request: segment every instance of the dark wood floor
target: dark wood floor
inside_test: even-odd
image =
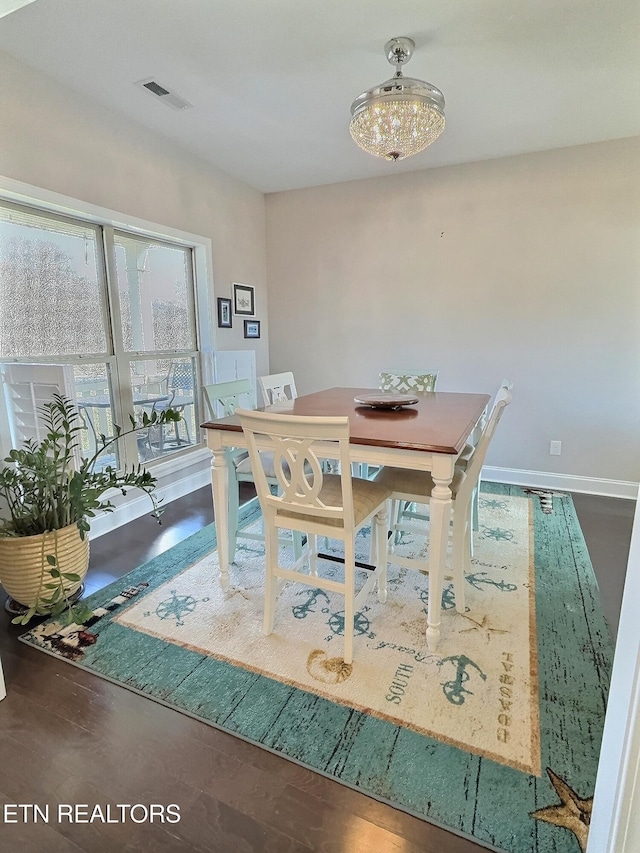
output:
[[[310,851],[349,853],[479,853],[483,848],[371,799],[294,764],[17,642],[18,629],[11,625],[4,610],[0,615],[0,651],[9,695],[0,704],[0,808],[8,804],[140,804],[180,805],[180,823],[57,823],[52,813],[49,822],[3,824],[0,810],[0,853],[42,853],[140,851],[219,851],[223,853]],[[167,506],[161,529],[145,517],[92,542],[88,589],[97,589],[178,542],[212,520],[210,489],[205,488]],[[633,502],[575,494],[575,503],[603,594],[605,609],[612,631],[616,632],[634,508]]]

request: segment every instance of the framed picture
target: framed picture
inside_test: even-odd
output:
[[[249,285],[233,283],[233,297],[234,313],[237,315],[248,315],[253,316],[255,313],[255,288]]]
[[[232,328],[232,300],[225,298],[218,298],[217,301],[218,327],[225,328]]]
[[[244,338],[260,338],[260,320],[244,320]]]

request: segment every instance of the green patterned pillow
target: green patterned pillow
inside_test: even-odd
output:
[[[379,375],[379,389],[383,391],[405,393],[421,393],[434,391],[437,379],[438,372],[434,372],[421,374],[417,373],[399,373],[381,372]]]

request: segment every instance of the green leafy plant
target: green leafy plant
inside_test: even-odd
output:
[[[11,450],[0,472],[0,496],[7,508],[1,511],[8,514],[0,519],[0,537],[24,537],[62,529],[75,523],[83,540],[90,528],[89,520],[99,512],[112,512],[115,508],[107,493],[115,489],[125,495],[130,488],[140,489],[149,496],[153,507],[152,516],[159,522],[163,511],[154,495],[156,480],[151,473],[140,465],[119,471],[110,465],[96,471],[96,462],[105,449],[126,435],[181,420],[180,413],[170,408],[161,412],[144,413],[139,421],[129,415],[130,427],[125,430],[114,424],[112,436],[100,435],[93,455],[81,458],[80,465],[75,468],[76,452],[79,447],[79,433],[83,429],[77,409],[67,397],[57,394],[40,409],[47,434],[39,443],[32,439],[24,443],[24,448]],[[12,622],[25,624],[35,615],[66,613],[67,623],[84,621],[89,612],[81,602],[72,604],[66,591],[68,586],[82,581],[77,574],[58,570],[57,538],[55,538],[54,553],[43,555],[41,579],[36,603]]]

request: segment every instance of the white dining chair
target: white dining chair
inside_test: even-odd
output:
[[[457,467],[466,470],[486,423],[487,410],[477,423],[469,436],[469,440],[461,452],[456,462]],[[395,521],[398,525],[402,519],[415,519],[428,521],[428,516],[416,510],[412,503],[398,503],[396,510],[398,515]],[[476,532],[479,528],[479,509],[480,477],[472,494],[471,508],[472,530]],[[509,379],[504,379],[500,388],[513,389],[513,384]],[[473,555],[473,535],[470,541],[472,557]],[[397,543],[399,536],[399,531],[393,540]]]
[[[400,369],[387,369],[379,373],[378,382],[379,390],[387,392],[401,393],[422,394],[435,391],[439,371],[419,369],[415,370],[404,368]],[[369,478],[375,475],[376,470],[365,463],[359,463],[356,472],[359,476]],[[403,510],[403,504],[397,504],[397,510],[400,514]]]
[[[456,462],[456,466],[466,469],[473,455],[476,446],[482,434],[485,419],[481,419],[472,432],[468,443],[466,444]],[[472,498],[471,510],[472,516],[472,527],[473,531],[479,530],[479,498],[481,483],[481,475],[480,473]],[[508,379],[504,379],[500,387],[499,392],[503,387],[510,391],[513,389],[513,382]],[[498,396],[497,393],[495,399],[497,402]],[[471,550],[473,554],[473,544]]]
[[[245,482],[255,484],[254,476],[248,451],[242,448],[226,448],[225,452],[229,473],[229,502],[228,507],[229,553],[229,564],[234,561],[238,538],[264,542],[264,536],[262,532],[248,530],[241,527],[239,522],[240,492],[240,483]],[[231,416],[242,403],[251,403],[253,398],[253,387],[248,378],[203,386],[203,396],[211,420],[216,420],[221,410],[223,416]],[[266,453],[261,455],[263,469],[266,473],[270,485],[275,486],[279,485],[273,469],[272,456]],[[301,551],[302,539],[297,532],[294,536],[294,548],[297,554]],[[244,506],[259,502],[257,495]],[[291,544],[290,538],[287,542]]]
[[[390,492],[384,485],[352,477],[349,462],[349,421],[347,417],[309,417],[244,410],[237,410],[247,439],[258,495],[265,520],[266,556],[266,578],[264,620],[264,631],[267,636],[274,631],[276,605],[279,588],[288,580],[344,595],[344,662],[350,664],[353,659],[353,637],[357,610],[376,585],[379,602],[385,602],[387,595],[386,583],[387,549],[386,510]],[[371,523],[375,540],[376,564],[356,594],[355,537],[359,530]],[[317,550],[318,536],[341,540],[344,544],[344,580],[323,577],[318,568],[322,560]],[[279,528],[302,532],[308,536],[300,557],[289,567],[281,565],[278,532]],[[273,453],[275,473],[280,487],[279,494],[273,495],[261,464],[260,449],[266,447]],[[340,474],[328,474],[323,471],[322,458],[329,455],[338,459]]]
[[[453,514],[451,532],[451,573],[453,580],[456,609],[461,613],[465,613],[464,576],[471,568],[471,544],[472,528],[471,505],[474,489],[478,483],[487,449],[506,406],[512,401],[509,387],[502,386],[499,390],[490,415],[483,429],[482,434],[469,459],[465,468],[456,466],[450,487],[452,495]],[[373,479],[391,491],[392,507],[395,501],[411,502],[420,505],[429,503],[435,484],[429,472],[384,466]],[[389,563],[429,572],[428,560],[417,557],[406,557],[395,554],[395,539],[389,553]],[[405,530],[414,532],[423,537],[428,533],[425,524],[415,526],[402,517],[399,522],[392,522],[392,532]]]
[[[4,677],[1,660],[0,661],[0,701],[6,697],[6,690]]]
[[[284,402],[288,400],[294,399],[298,396],[293,373],[289,371],[258,377],[258,384],[262,393],[263,401],[263,406],[269,406],[279,402]]]
[[[383,391],[402,393],[426,393],[435,391],[439,371],[419,369],[418,370],[406,369],[393,370],[389,369],[379,373],[379,389]]]

